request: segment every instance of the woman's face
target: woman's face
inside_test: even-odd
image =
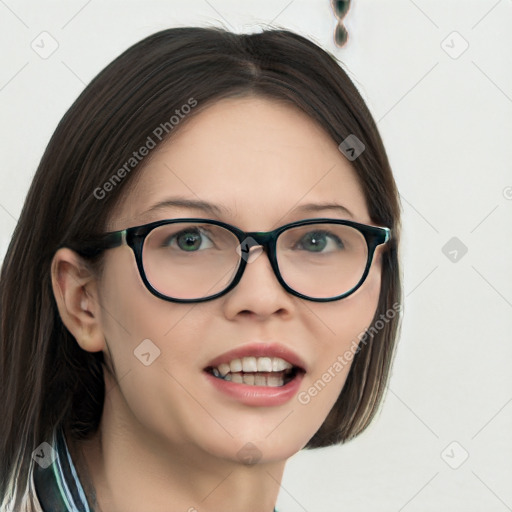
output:
[[[140,279],[132,250],[127,245],[105,252],[105,264],[98,288],[101,311],[99,323],[115,368],[119,389],[114,407],[119,423],[146,439],[155,438],[169,446],[186,446],[198,455],[219,457],[235,461],[249,458],[267,461],[284,460],[302,448],[320,427],[344,385],[350,363],[335,365],[347,350],[353,350],[356,337],[370,325],[377,306],[380,287],[380,250],[376,254],[369,276],[361,288],[344,300],[324,303],[305,301],[286,292],[278,283],[265,252],[249,263],[239,284],[224,296],[201,304],[182,304],[163,301],[150,293]],[[357,177],[335,143],[310,118],[292,106],[256,97],[221,100],[189,120],[170,140],[157,149],[112,217],[108,228],[115,230],[165,219],[198,217],[225,221],[245,231],[269,231],[287,223],[313,217],[326,217],[372,224]],[[205,370],[233,349],[239,349],[238,357],[227,356],[230,360],[257,354],[274,356],[280,352],[285,360],[296,358],[305,368],[291,394],[283,395],[279,387],[269,387],[261,394],[249,384],[219,382]],[[211,204],[211,208],[175,206],[152,207],[158,203],[180,199]],[[317,381],[317,392],[307,392]],[[319,206],[336,204],[348,209]]]

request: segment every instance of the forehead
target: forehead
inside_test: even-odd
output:
[[[220,213],[214,216],[248,230],[263,230],[287,222],[305,218],[334,215],[300,215],[295,209],[306,203],[338,203],[350,210],[355,220],[369,222],[364,196],[355,171],[338,149],[337,144],[317,123],[296,107],[282,102],[252,96],[217,101],[192,117],[167,141],[156,148],[134,184],[126,194],[118,212],[112,220],[112,228],[116,229],[164,218],[187,216],[187,210],[172,208],[145,213],[155,204],[170,198],[190,199],[212,203],[220,207]],[[190,211],[188,216],[198,216],[198,211]]]

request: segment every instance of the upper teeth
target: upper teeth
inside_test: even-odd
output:
[[[223,377],[231,372],[278,372],[293,368],[293,365],[286,361],[278,357],[244,357],[240,359],[235,359],[227,363],[221,363],[216,368]]]

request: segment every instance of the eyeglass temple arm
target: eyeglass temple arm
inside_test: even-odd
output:
[[[76,249],[81,255],[88,257],[93,257],[98,255],[105,250],[118,247],[126,243],[127,229],[117,231],[105,234],[100,237],[93,240],[81,242]]]

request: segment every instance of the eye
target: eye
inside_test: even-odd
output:
[[[198,228],[189,228],[169,237],[166,241],[165,245],[174,248],[178,248],[181,250],[188,252],[193,252],[206,249],[213,247],[212,242],[209,237]]]
[[[339,237],[334,234],[327,231],[311,231],[302,236],[295,246],[296,249],[305,250],[311,252],[333,252],[344,248],[343,243]]]

